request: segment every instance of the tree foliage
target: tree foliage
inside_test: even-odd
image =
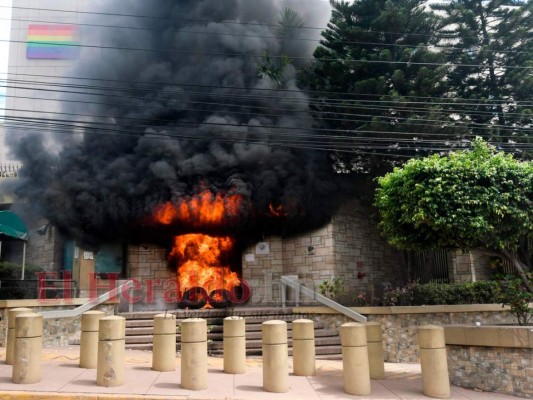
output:
[[[453,0],[448,2],[432,4],[432,8],[443,15],[438,27],[439,43],[443,47],[447,60],[454,65],[447,75],[449,86],[448,97],[458,103],[462,103],[460,107],[452,104],[450,108],[455,112],[460,108],[458,124],[467,125],[472,129],[481,124],[488,126],[484,136],[508,142],[507,138],[511,137],[510,143],[531,142],[530,132],[533,114],[530,103],[533,90],[533,76],[530,69],[533,65],[533,42],[530,37],[533,27],[532,2],[511,0]],[[510,146],[510,150],[520,153],[520,147]]]
[[[516,161],[511,155],[499,152],[478,138],[470,151],[458,151],[445,156],[434,155],[429,157],[411,160],[402,167],[378,179],[379,187],[376,193],[376,204],[382,217],[380,225],[385,236],[392,245],[406,249],[456,248],[466,250],[480,250],[493,255],[498,255],[512,263],[521,275],[531,267],[531,256],[526,245],[533,236],[533,162]]]
[[[417,157],[467,147],[472,136],[482,136],[497,143],[499,147],[528,159],[531,155],[533,114],[531,110],[533,43],[530,36],[533,28],[532,2],[512,0],[453,0],[428,7],[428,2],[416,0],[330,0],[333,9],[330,21],[314,54],[315,59],[305,82],[314,90],[313,109],[320,126],[331,129],[332,144],[339,135],[350,136],[334,155],[337,170],[341,172],[379,170],[386,164],[400,164],[406,157]]]
[[[353,2],[331,0],[333,11],[328,27],[322,34],[321,46],[316,49],[309,84],[314,91],[323,92],[316,94],[315,110],[317,119],[326,127],[345,130],[342,134],[354,136],[353,147],[361,151],[354,156],[336,155],[339,170],[346,171],[372,167],[381,164],[383,153],[410,155],[426,151],[422,141],[436,134],[461,136],[461,129],[450,130],[447,126],[452,123],[451,117],[440,112],[441,106],[430,98],[438,99],[446,93],[447,87],[445,76],[447,71],[444,55],[433,48],[436,43],[432,35],[438,23],[438,17],[424,8],[424,0],[361,0]]]

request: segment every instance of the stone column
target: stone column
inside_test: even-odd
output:
[[[99,322],[101,318],[105,317],[105,313],[101,311],[87,311],[82,314],[81,324],[80,345],[80,355],[79,368],[88,368],[93,369],[97,368],[98,352],[98,342]]]
[[[443,327],[435,325],[424,325],[419,328],[418,333],[418,339],[420,350],[420,359],[422,376],[423,394],[429,397],[444,399],[449,398],[451,394],[450,387],[447,360],[444,331]]]
[[[283,393],[289,391],[288,378],[288,354],[287,331],[287,325],[285,321],[277,320],[271,320],[262,323],[262,344],[263,366],[263,389],[268,392]]]
[[[298,376],[312,376],[316,374],[315,355],[314,321],[307,319],[299,319],[292,322],[293,354],[293,373]]]
[[[176,316],[172,314],[159,314],[154,317],[154,329],[152,359],[152,370],[163,372],[174,371],[176,367]]]
[[[224,365],[224,372],[231,374],[242,374],[246,372],[246,356],[245,333],[245,322],[244,318],[236,316],[231,317],[225,317],[223,324],[223,343]]]
[[[185,389],[194,390],[201,390],[208,388],[208,366],[207,343],[207,323],[205,319],[199,318],[190,318],[181,322],[181,387]]]
[[[384,364],[383,335],[381,323],[376,322],[366,322],[367,347],[368,345],[369,362],[370,378],[373,379],[381,380],[385,378]]]
[[[30,313],[33,311],[28,308],[14,308],[8,311],[8,329],[6,341],[6,364],[13,365],[14,354],[15,342],[15,324],[16,316],[22,314],[26,313]]]
[[[98,349],[97,372],[96,384],[100,386],[111,387],[123,385],[125,380],[125,318],[118,316],[109,316],[99,319],[99,338]]]
[[[344,391],[348,394],[361,396],[370,395],[371,390],[367,342],[365,325],[353,322],[343,324],[340,328],[343,364]]]
[[[43,316],[35,313],[27,313],[25,314],[18,314],[15,320],[15,344],[12,374],[12,382],[18,384],[31,384],[40,382],[42,377],[42,369],[41,365],[42,359]]]

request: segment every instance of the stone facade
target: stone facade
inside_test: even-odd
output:
[[[127,268],[128,274],[128,279],[135,279],[137,287],[131,294],[134,310],[156,310],[177,309],[176,301],[169,301],[175,298],[175,291],[177,279],[177,269],[172,269],[169,265],[167,258],[168,254],[168,250],[159,246],[148,244],[132,245],[128,246]],[[121,303],[121,310],[126,306]]]
[[[41,229],[44,231],[38,233],[36,229],[30,230],[30,237],[26,255],[26,264],[38,266],[47,271],[54,271],[58,272],[57,266],[62,265],[61,258],[63,241],[56,228],[46,224],[46,221],[42,221]]]
[[[43,346],[63,346],[79,343],[81,328],[81,316],[69,318],[52,318],[43,320]],[[5,347],[8,327],[8,313],[9,309],[17,307],[26,307],[37,313],[51,311],[72,309],[82,304],[90,299],[76,299],[75,304],[65,304],[49,302],[46,304],[41,303],[37,300],[1,301],[0,308],[0,346]],[[99,310],[104,312],[108,315],[114,315],[114,304],[102,304],[95,307],[94,310]]]
[[[449,261],[448,259],[450,282],[453,283],[470,282],[490,279],[490,270],[488,266],[489,261],[489,257],[477,253],[471,252],[453,251],[449,253]]]
[[[493,324],[511,324],[516,323],[515,317],[500,305],[465,305],[461,306],[429,306],[407,307],[356,307],[352,309],[366,316],[369,322],[379,322],[382,326],[384,334],[384,342],[385,362],[419,362],[419,355],[417,336],[417,330],[419,326],[429,324],[440,325],[463,324],[473,324],[479,321],[482,325]],[[353,321],[343,315],[324,307],[302,307],[294,309],[298,312],[313,315],[312,319],[324,322],[328,329],[337,329],[344,323]]]
[[[405,269],[405,261],[401,253],[388,245],[380,236],[375,223],[369,218],[370,210],[366,209],[356,202],[349,202],[332,219],[330,223],[321,228],[298,236],[285,238],[269,237],[264,241],[244,250],[242,266],[243,277],[250,282],[253,289],[250,305],[277,305],[281,304],[280,275],[297,275],[299,282],[307,287],[317,291],[321,282],[334,277],[341,277],[344,282],[344,292],[339,299],[343,304],[354,304],[354,298],[361,292],[367,292],[370,297],[379,296],[386,285],[401,285],[405,279],[401,272]],[[301,303],[315,304],[313,300],[302,298]]]
[[[450,374],[450,382],[457,386],[485,391],[503,393],[528,398],[533,398],[533,349],[472,346],[467,347],[463,346],[447,345],[448,361],[448,367]]]

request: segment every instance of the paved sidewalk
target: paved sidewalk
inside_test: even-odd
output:
[[[317,360],[317,375],[312,377],[289,376],[290,392],[281,394],[263,392],[262,387],[262,366],[260,358],[248,358],[247,363],[247,373],[240,375],[231,375],[223,373],[223,358],[209,357],[209,388],[201,391],[184,390],[180,386],[180,358],[177,356],[177,369],[173,372],[158,372],[151,370],[151,352],[126,350],[126,382],[123,386],[111,388],[96,386],[96,370],[79,369],[79,346],[45,348],[43,352],[43,378],[41,382],[28,385],[11,383],[12,366],[0,361],[0,400],[52,400],[61,399],[90,400],[123,399],[133,400],[188,399],[225,399],[253,400],[300,399],[310,400],[321,399],[371,399],[392,400],[403,399],[408,400],[429,399],[423,395],[419,364],[406,364],[386,363],[386,380],[372,381],[372,395],[363,397],[346,395],[343,390],[342,360]],[[452,387],[452,399],[490,399],[499,400],[520,398],[493,393],[488,393]],[[0,360],[5,360],[5,348],[0,348]],[[292,370],[292,358],[289,358],[289,370]]]

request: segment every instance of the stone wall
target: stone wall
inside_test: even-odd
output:
[[[42,220],[42,234],[38,233],[35,229],[30,229],[30,236],[27,248],[26,257],[26,264],[31,265],[39,266],[46,271],[54,271],[59,272],[60,266],[63,264],[61,259],[62,255],[62,246],[63,242],[56,228],[46,224],[46,220]]]
[[[488,265],[489,261],[489,257],[478,253],[457,251],[451,251],[449,254],[449,270],[450,282],[453,283],[469,282],[490,279],[491,275]]]
[[[151,244],[144,244],[140,245],[129,245],[128,250],[127,263],[128,279],[134,279],[137,285],[135,289],[131,294],[131,299],[135,310],[156,310],[177,309],[177,303],[172,299],[176,299],[177,275],[177,266],[174,270],[169,264],[168,259],[168,250],[164,248]],[[122,303],[120,307],[120,311],[127,311],[128,303],[122,297]]]
[[[484,347],[477,346],[467,347],[453,346],[447,346],[448,360],[448,368],[450,372],[450,382],[454,385],[465,388],[478,389],[483,391],[496,392],[529,398],[533,398],[533,350],[520,348]]]
[[[337,275],[345,278],[347,293],[342,299],[344,304],[354,304],[353,299],[361,292],[367,292],[367,298],[380,297],[385,287],[401,285],[406,281],[405,276],[406,264],[402,253],[387,244],[381,236],[377,227],[377,222],[372,220],[372,211],[362,206],[358,202],[353,201],[343,206],[339,213],[335,215],[332,222],[333,230],[334,253],[336,264],[335,270]]]
[[[448,358],[448,366],[451,383],[457,386],[485,391],[496,392],[529,398],[533,398],[533,328],[526,326],[487,326],[453,325],[445,327],[445,333]]]
[[[362,292],[366,292],[368,297],[380,296],[386,285],[402,285],[406,280],[404,275],[405,261],[401,253],[389,246],[380,236],[376,224],[370,218],[371,212],[355,201],[347,204],[333,217],[330,223],[321,228],[292,237],[268,237],[262,242],[246,248],[243,253],[242,265],[243,277],[249,281],[253,290],[250,305],[277,305],[281,304],[279,279],[281,275],[297,275],[300,283],[316,291],[322,281],[335,277],[341,277],[344,281],[344,292],[338,300],[347,305],[353,305],[355,297]],[[317,304],[311,299],[301,298],[300,304]],[[293,299],[289,292],[288,299]]]
[[[516,319],[509,311],[498,304],[492,305],[472,305],[438,306],[398,307],[355,307],[351,309],[367,317],[369,322],[378,322],[382,325],[384,333],[384,340],[385,362],[418,362],[419,356],[417,337],[417,330],[419,326],[429,324],[441,325],[460,324],[473,324],[478,321],[483,325],[490,324],[509,324],[516,323]],[[314,315],[313,319],[324,322],[329,329],[337,329],[344,323],[353,321],[331,309],[324,307],[295,307],[295,312]]]
[[[79,343],[81,326],[81,316],[69,318],[58,318],[44,319],[43,324],[43,345],[48,346],[76,344]],[[70,302],[54,302],[48,301],[44,303],[37,300],[18,300],[14,301],[10,300],[0,301],[0,346],[5,347],[8,327],[8,310],[17,307],[26,307],[37,313],[51,311],[72,309],[87,302],[90,299],[74,299]],[[104,312],[108,315],[114,315],[114,304],[102,304],[95,307],[94,310],[99,310]]]

